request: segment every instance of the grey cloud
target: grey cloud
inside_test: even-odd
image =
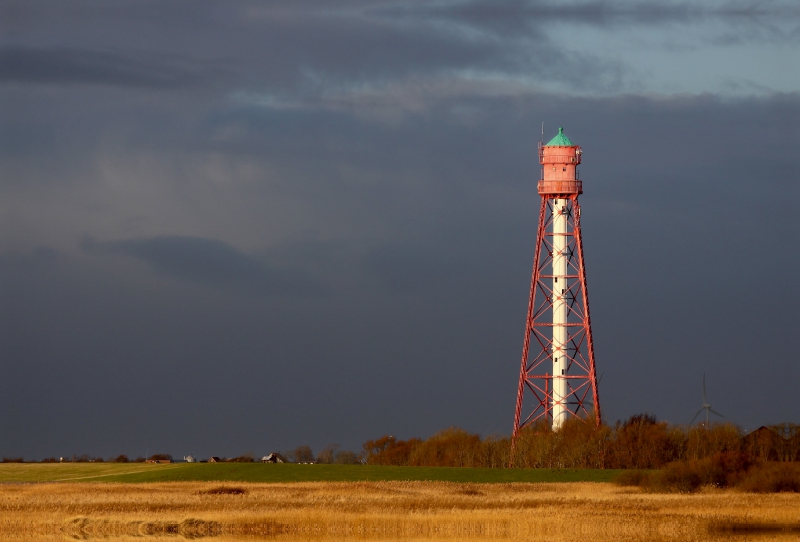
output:
[[[507,36],[509,32],[529,32],[534,29],[557,23],[571,23],[605,27],[626,24],[637,24],[660,25],[678,22],[684,23],[701,18],[721,18],[727,21],[739,19],[756,20],[760,18],[770,20],[798,14],[798,7],[790,1],[765,2],[757,0],[733,0],[703,3],[665,0],[657,1],[619,1],[599,0],[555,3],[544,0],[532,0],[520,2],[498,2],[490,0],[469,0],[460,2],[437,3],[425,2],[393,2],[367,10],[368,13],[389,18],[407,18],[419,21],[447,21],[458,22]]]
[[[149,58],[103,52],[65,48],[42,49],[38,48],[6,47],[0,51],[0,83],[73,85],[77,84],[158,89],[175,89],[196,84],[201,80],[199,75],[181,66],[171,65]]]
[[[126,35],[155,34],[154,42],[140,45],[142,51],[134,55],[102,52],[92,48],[90,31],[82,48],[43,49],[19,46],[5,50],[0,57],[4,81],[32,83],[91,84],[153,88],[175,88],[215,79],[211,74],[203,78],[196,64],[225,65],[229,72],[220,83],[255,89],[262,85],[291,96],[310,95],[368,85],[379,85],[407,77],[471,69],[493,73],[534,73],[570,83],[592,80],[592,85],[607,84],[605,73],[619,69],[598,58],[562,50],[559,44],[554,44],[537,17],[517,15],[512,8],[494,8],[492,16],[456,12],[428,13],[420,3],[410,7],[417,21],[410,25],[405,15],[368,7],[282,8],[277,15],[274,9],[264,9],[260,16],[246,17],[247,11],[260,11],[243,3],[221,17],[217,26],[210,24],[211,8],[202,4],[190,12],[205,23],[204,40],[195,35],[183,35],[171,10],[155,21],[125,15],[126,26],[116,47],[123,51],[130,45],[123,41]],[[74,18],[79,29],[87,18],[105,26],[109,15],[80,11],[80,19],[66,12],[62,18]],[[220,39],[227,26],[236,24],[236,13],[247,21],[232,39]],[[524,25],[524,31],[511,35],[503,28],[500,36],[492,25]],[[182,60],[166,63],[152,60],[165,51]],[[176,41],[160,43],[161,36],[174,34]]]
[[[558,25],[589,26],[600,32],[626,32],[646,26],[657,32],[643,48],[651,51],[670,50],[676,27],[693,28],[692,37],[679,39],[681,48],[698,49],[736,37],[736,44],[759,42],[774,43],[794,38],[786,22],[800,16],[800,8],[786,1],[766,4],[749,0],[698,4],[685,2],[622,2],[596,1],[555,4],[542,1],[522,2],[495,2],[480,0],[459,2],[391,2],[349,6],[287,10],[293,14],[288,20],[271,14],[261,21],[276,39],[266,52],[271,67],[281,69],[287,61],[304,67],[303,73],[293,73],[290,84],[282,88],[271,76],[259,82],[256,77],[246,89],[258,92],[259,84],[267,86],[275,103],[318,102],[337,108],[351,100],[369,101],[381,93],[391,99],[396,88],[427,79],[433,86],[458,85],[459,79],[488,82],[488,88],[505,79],[512,85],[527,84],[531,89],[552,88],[546,85],[563,85],[571,91],[598,93],[640,91],[650,67],[631,61],[624,52],[605,56],[594,51],[591,44],[563,38]]]
[[[208,3],[180,4],[171,10],[160,7],[156,17],[143,17],[134,4],[124,3],[114,8],[71,10],[41,17],[39,32],[50,32],[77,46],[50,49],[20,44],[0,54],[4,81],[174,88],[199,84],[272,95],[285,102],[300,99],[316,99],[389,86],[416,77],[447,81],[460,73],[476,79],[504,76],[537,85],[553,81],[580,91],[633,91],[642,75],[618,58],[602,58],[582,44],[562,43],[557,32],[558,24],[586,24],[611,32],[615,27],[691,25],[704,18],[722,22],[719,28],[695,34],[689,45],[739,40],[754,41],[792,39],[793,33],[782,26],[798,9],[787,3],[726,2],[699,7],[686,2],[583,2],[558,5],[542,2],[491,2],[481,1],[444,3],[408,2],[282,5],[239,1],[221,12]],[[122,19],[119,33],[98,41],[91,28],[106,25]],[[202,31],[186,32],[187,20]],[[133,42],[138,53],[116,53],[130,50]],[[141,42],[140,35],[153,36],[151,41]]]
[[[120,254],[136,258],[149,264],[157,273],[181,280],[195,281],[215,286],[230,286],[251,290],[263,291],[273,294],[289,294],[293,295],[319,293],[322,288],[303,272],[272,266],[221,241],[197,237],[171,236],[153,237],[101,242],[85,236],[80,247],[87,253],[97,255]]]
[[[671,50],[675,45],[669,28],[680,25],[699,29],[705,20],[713,22],[714,29],[695,32],[691,39],[680,39],[680,48],[697,50],[714,43],[775,42],[792,37],[791,29],[784,28],[788,13],[800,14],[795,6],[780,3],[763,6],[750,1],[698,5],[684,2],[583,2],[558,5],[542,2],[519,3],[477,1],[444,3],[392,2],[358,8],[293,10],[288,23],[267,10],[262,21],[281,42],[281,58],[269,56],[270,65],[281,67],[288,58],[305,67],[290,86],[279,88],[270,77],[260,83],[269,87],[262,102],[282,106],[314,106],[346,107],[349,101],[391,100],[397,87],[412,86],[425,78],[432,86],[459,85],[459,79],[487,82],[490,88],[505,78],[510,85],[527,84],[531,89],[556,82],[574,91],[604,92],[638,91],[648,69],[622,60],[626,55],[604,57],[593,52],[589,43],[575,43],[559,38],[558,24],[588,25],[607,32],[626,31],[648,25],[665,33],[644,47],[651,50]],[[247,88],[257,95],[259,84],[255,81]]]

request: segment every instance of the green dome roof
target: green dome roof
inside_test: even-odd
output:
[[[563,128],[559,127],[559,132],[553,139],[548,142],[545,146],[554,146],[569,147],[576,146],[567,136],[563,134]]]

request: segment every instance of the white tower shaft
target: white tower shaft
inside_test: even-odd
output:
[[[553,199],[553,256],[552,260],[553,290],[553,306],[552,310],[553,326],[553,334],[552,345],[553,357],[552,402],[553,430],[558,429],[566,421],[568,414],[567,400],[569,393],[567,375],[569,357],[567,353],[568,330],[567,323],[568,311],[567,298],[569,291],[567,275],[569,258],[567,229],[569,208],[567,199]]]

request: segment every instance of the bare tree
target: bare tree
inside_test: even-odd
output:
[[[334,462],[337,464],[359,464],[359,458],[357,454],[352,451],[345,450],[336,452]]]
[[[293,458],[296,463],[310,463],[314,462],[314,456],[310,446],[304,445],[296,448],[292,453]]]
[[[317,463],[328,464],[334,463],[336,452],[340,446],[339,444],[335,443],[331,443],[326,446],[320,453],[317,458]]]

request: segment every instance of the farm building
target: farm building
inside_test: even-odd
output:
[[[799,431],[787,440],[786,444],[787,460],[790,461],[800,461],[800,431]]]
[[[772,426],[762,426],[742,438],[742,451],[754,459],[772,461],[797,461],[800,457],[800,432],[797,426],[789,424]]]
[[[763,460],[774,461],[778,460],[782,450],[783,444],[783,438],[773,429],[766,426],[762,426],[754,430],[742,438],[742,445],[743,451],[753,458]]]
[[[262,457],[261,462],[264,463],[286,463],[287,461],[281,454],[277,453],[272,453]]]
[[[213,456],[209,458],[208,461],[210,463],[222,462],[222,460],[220,457],[216,456]]]

